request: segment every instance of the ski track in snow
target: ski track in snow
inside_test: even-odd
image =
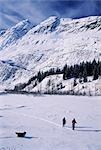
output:
[[[62,126],[56,123],[43,118],[38,117],[34,116],[32,118],[32,116],[21,113],[19,115],[23,115],[21,116],[28,117],[34,119],[43,121],[58,127],[61,128],[62,128]],[[19,114],[18,113],[14,113],[14,112],[12,113],[17,115]]]
[[[62,128],[62,125],[56,123],[46,119],[35,116],[28,115],[23,113],[17,114],[19,113],[15,113],[14,110],[11,114],[20,115],[25,116],[23,117],[28,117],[34,119],[46,122],[53,125],[58,127],[61,128]],[[11,108],[7,109],[8,108],[4,108],[0,110],[11,110],[15,109],[16,108]],[[19,106],[18,108],[17,106],[16,109],[20,108],[24,108],[26,106]],[[68,130],[70,130],[69,127]],[[65,127],[65,129],[66,129],[66,128]],[[9,114],[9,115],[10,115],[10,114]]]

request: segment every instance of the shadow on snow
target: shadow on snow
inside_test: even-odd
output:
[[[89,132],[101,132],[101,130],[99,129],[90,129],[93,127],[87,126],[76,126],[75,129],[76,131]],[[72,129],[72,127],[70,126],[65,126],[65,128],[69,128]]]
[[[89,132],[101,132],[101,130],[95,129],[90,129],[92,130],[86,129],[82,130],[76,130],[76,131]]]
[[[6,136],[4,137],[0,137],[0,139],[6,139],[19,138],[23,138],[27,139],[38,138],[38,137],[27,136],[23,137],[14,137],[10,136]]]

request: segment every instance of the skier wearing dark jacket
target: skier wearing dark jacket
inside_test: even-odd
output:
[[[62,121],[63,123],[63,128],[65,126],[66,122],[65,116]]]
[[[72,130],[76,129],[75,128],[75,124],[77,123],[75,119],[75,117],[72,121]]]

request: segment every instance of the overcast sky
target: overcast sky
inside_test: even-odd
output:
[[[101,16],[101,0],[63,0],[0,0],[0,28],[7,28],[12,26],[20,21],[24,19],[29,19],[33,24],[37,24],[50,16],[55,15],[59,17],[76,18],[78,18],[95,15]]]

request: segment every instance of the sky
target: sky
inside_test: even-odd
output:
[[[28,19],[35,25],[46,19],[51,16],[57,16],[61,18],[63,17],[70,18],[80,18],[90,16],[101,16],[101,0],[0,0],[0,29],[8,28],[25,19]]]

